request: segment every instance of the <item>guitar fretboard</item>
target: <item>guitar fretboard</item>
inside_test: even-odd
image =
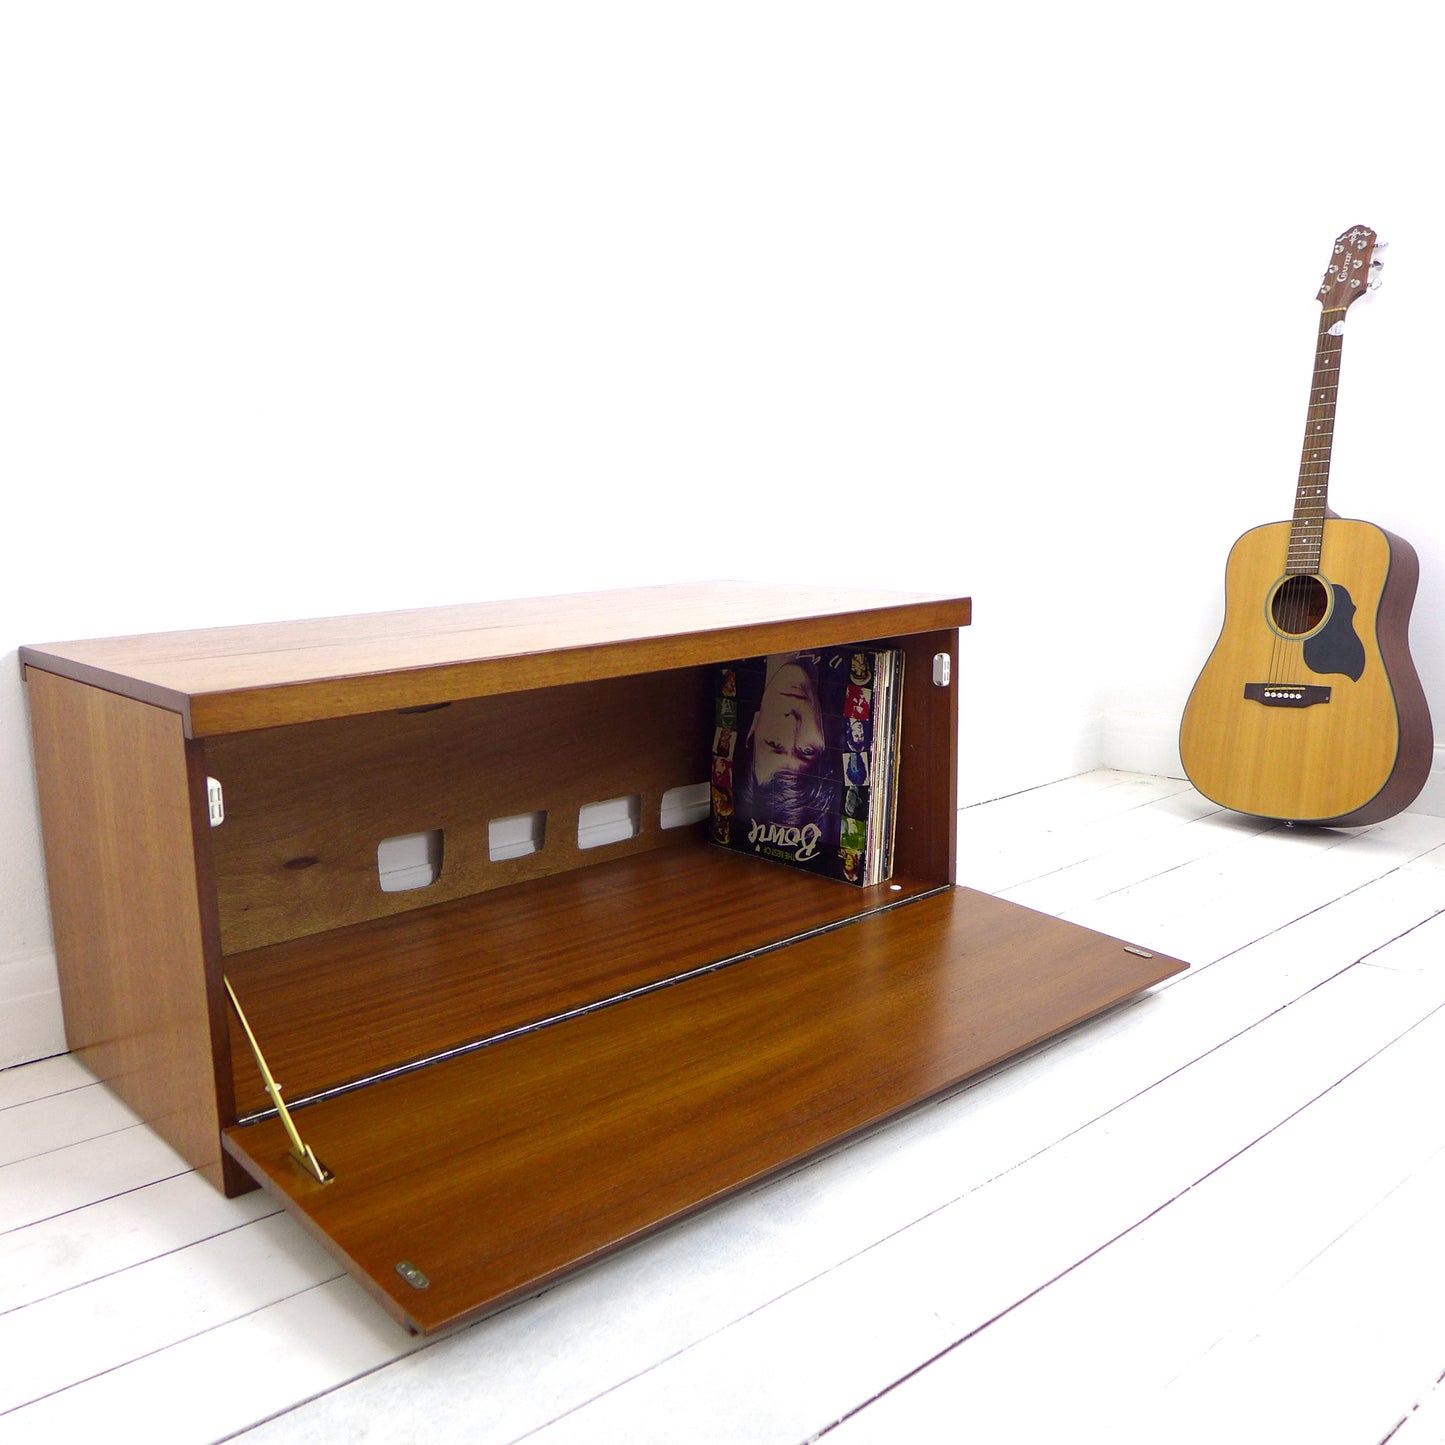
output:
[[[1285,570],[1291,574],[1316,574],[1320,568],[1323,526],[1327,511],[1329,475],[1343,337],[1342,332],[1343,308],[1330,308],[1321,314],[1309,406]]]

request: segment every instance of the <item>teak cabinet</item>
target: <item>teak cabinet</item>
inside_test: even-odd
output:
[[[1182,963],[955,885],[959,628],[969,622],[969,599],[718,583],[23,648],[67,1034],[71,1048],[195,1167],[228,1192],[266,1186],[411,1330],[437,1330],[491,1309],[906,1108],[1185,967]],[[874,639],[907,653],[894,878],[864,890],[716,849],[688,806],[708,777],[711,664],[745,656]],[[430,840],[429,885],[388,892],[377,858],[382,843],[404,837]],[[289,1110],[272,1103],[237,1004]]]

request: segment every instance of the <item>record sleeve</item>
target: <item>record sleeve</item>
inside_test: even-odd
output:
[[[891,872],[903,658],[901,651],[862,644],[741,659],[718,667],[715,674],[711,777],[711,837],[722,847],[862,886],[885,881]]]

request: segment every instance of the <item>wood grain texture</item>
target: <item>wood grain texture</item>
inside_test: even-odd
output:
[[[696,846],[686,831],[658,827],[662,793],[706,777],[706,662],[791,647],[906,635],[914,670],[926,679],[932,650],[956,651],[955,628],[969,620],[968,599],[722,583],[23,648],[48,796],[49,866],[67,979],[66,1006],[75,1047],[193,1163],[235,1190],[242,1178],[217,1147],[216,1128],[236,1118],[236,1074],[256,1107],[254,1067],[224,1003],[221,975],[228,962],[273,945],[480,896],[634,854]],[[490,934],[558,951],[546,980],[483,996],[483,1031],[597,1001],[595,989],[655,982],[674,954],[712,963],[731,948],[689,937],[687,919],[636,896],[631,903],[685,936],[681,950],[650,924],[613,919],[603,947],[577,948],[568,904],[547,924],[521,900],[517,925],[488,924]],[[306,958],[294,957],[279,1047],[288,1091],[326,1085],[476,1038],[476,1013],[451,1020],[424,1008],[398,1035],[385,1014],[408,1012],[408,986],[381,990],[340,1070],[318,1009],[358,990],[354,975],[330,996],[309,991]],[[905,894],[951,880],[956,721],[949,691],[905,705],[899,862],[916,873]],[[402,895],[381,891],[375,851],[382,839],[438,827],[447,841],[438,885]],[[576,815],[583,804],[636,793],[644,800],[640,835],[595,855],[577,846]],[[536,811],[548,815],[548,844],[531,858],[492,861],[486,835],[492,819]],[[757,927],[768,911],[736,897],[749,947],[776,943],[796,922],[797,909],[773,909],[770,937]],[[228,822],[212,831],[205,817],[205,779],[214,772],[226,786]],[[846,904],[801,912],[830,923],[859,911],[851,889]],[[456,989],[472,958],[440,990]]]
[[[1313,823],[1364,824],[1391,816],[1412,802],[1428,775],[1433,743],[1428,710],[1408,647],[1408,623],[1418,575],[1416,556],[1408,544],[1367,522],[1331,518],[1324,525],[1321,572],[1327,582],[1346,587],[1357,608],[1353,624],[1366,653],[1365,669],[1357,682],[1342,674],[1314,674],[1299,660],[1299,643],[1281,643],[1265,618],[1273,587],[1284,573],[1290,523],[1271,523],[1244,534],[1231,551],[1226,574],[1226,612],[1221,634],[1192,692],[1181,725],[1180,750],[1186,773],[1202,794],[1220,805],[1258,816]],[[1269,707],[1243,697],[1244,684],[1265,681],[1321,683],[1332,688],[1329,703],[1303,708]]]
[[[397,1318],[411,1328],[434,1331],[543,1287],[550,1280],[940,1091],[1185,967],[1174,959],[1129,954],[1118,941],[969,890],[952,890],[608,1009],[298,1111],[301,1132],[338,1177],[319,1186],[288,1162],[285,1135],[275,1120],[227,1130],[226,1146],[322,1239]],[[395,1270],[404,1260],[427,1275],[429,1287],[415,1290]]]
[[[223,1103],[218,1097],[218,1073],[229,1079],[226,1033],[212,1031],[222,1018],[212,1007],[207,984],[208,940],[215,937],[201,886],[195,832],[198,809],[203,809],[177,715],[31,668],[28,688],[54,932],[68,1044],[78,1056],[190,1163],[219,1186],[224,1172],[219,1142]]]
[[[694,832],[685,848],[635,855],[428,910],[253,951],[227,960],[226,969],[289,1104],[317,1092],[549,1018],[852,918],[941,886],[938,880],[903,879],[865,889],[738,855],[699,841]],[[231,1022],[238,1106],[242,1117],[269,1106],[239,1023]]]
[[[705,669],[666,672],[465,701],[422,713],[384,713],[291,726],[206,740],[207,768],[225,787],[226,821],[213,836],[223,949],[228,954],[504,887],[629,853],[689,843],[685,832],[660,827],[663,793],[674,787],[707,782],[711,701]],[[387,893],[379,883],[377,849],[383,839],[435,829],[444,832],[441,875],[429,888]],[[635,794],[642,798],[640,833],[599,852],[578,846],[578,814],[583,805]],[[490,858],[489,822],[535,811],[546,813],[545,845],[532,855],[495,861]]]
[[[894,865],[897,874],[952,883],[957,875],[956,848],[956,808],[958,793],[958,716],[960,691],[966,684],[959,674],[957,629],[890,639],[889,645],[901,647],[905,655]],[[950,681],[947,686],[936,686],[932,677],[933,658],[941,653],[949,658]]]
[[[188,736],[206,736],[710,663],[738,656],[967,625],[969,599],[838,588],[715,582],[272,624],[30,646],[20,649],[21,661],[173,709],[183,716]]]
[[[699,667],[470,700],[419,713],[372,714],[207,739],[206,763],[225,789],[226,822],[212,834],[223,951],[228,955],[586,866],[624,854],[690,844],[685,831],[660,827],[662,797],[669,789],[707,780],[712,701],[709,669]],[[945,632],[883,641],[905,648],[906,661],[900,754],[896,871],[944,883],[954,879],[953,802],[957,794],[957,726],[953,690],[932,685],[931,660],[940,651],[956,661],[957,633]],[[444,831],[442,876],[429,888],[393,893],[381,891],[376,848],[383,839],[431,829]],[[598,853],[578,846],[577,821],[582,805],[629,795],[640,795],[642,819],[639,835]],[[536,811],[546,814],[546,839],[540,851],[517,859],[491,860],[488,839],[489,821]]]

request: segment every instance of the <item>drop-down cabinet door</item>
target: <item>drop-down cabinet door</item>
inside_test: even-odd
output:
[[[1184,968],[1180,962],[971,890],[950,888],[637,997],[296,1109],[295,1126],[334,1177],[319,1184],[297,1164],[279,1118],[227,1129],[226,1149],[309,1227],[408,1329],[429,1333],[495,1308],[941,1091]]]

